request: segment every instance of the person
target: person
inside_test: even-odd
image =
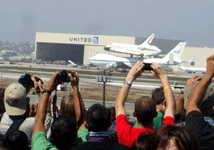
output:
[[[49,97],[52,91],[56,89],[56,80],[58,73],[57,71],[51,78],[48,83],[43,90],[40,103],[38,105],[36,116],[36,118],[35,125],[33,129],[32,142],[32,149],[36,150],[36,149],[40,150],[41,149],[69,149],[73,146],[77,133],[76,128],[76,124],[73,120],[72,122],[69,117],[65,116],[59,116],[54,122],[51,127],[51,134],[50,136],[51,142],[48,141],[46,136],[45,129],[45,121],[48,105]],[[70,72],[68,75],[70,79],[71,85],[76,84],[78,77],[77,73],[73,71],[74,75],[73,77]],[[77,94],[78,96],[77,92],[74,92],[74,99],[78,99]],[[74,88],[77,90],[77,87]]]
[[[22,131],[18,131],[20,130],[16,131],[15,131],[7,135],[4,141],[3,147],[4,147],[10,150],[15,150],[19,149],[24,150],[30,150],[29,145],[29,141],[27,135]]]
[[[189,98],[186,105],[186,126],[193,134],[198,139],[200,147],[200,149],[213,149],[214,145],[214,129],[212,125],[205,121],[202,113],[200,109],[200,105],[202,104],[202,101],[209,85],[214,75],[214,55],[211,55],[211,56],[207,58],[207,70],[206,72],[198,84],[196,85]],[[210,96],[211,102],[213,101],[213,96],[214,95]],[[210,107],[209,105],[208,108]]]
[[[61,103],[60,113],[61,115],[65,115],[69,117],[74,121],[76,121],[76,117],[74,107],[74,97],[70,92],[69,94],[63,95]]]
[[[20,125],[19,130],[24,132],[27,136],[30,141],[31,138],[33,129],[35,122],[35,118],[30,116],[29,117],[30,107],[29,102],[29,98],[27,98],[27,95],[25,87],[18,83],[11,83],[6,89],[4,95],[4,103],[6,111],[3,115],[2,120],[1,118],[0,130],[1,134],[5,135],[7,131],[14,121],[15,120],[20,118],[24,118],[25,119],[23,123]]]
[[[185,107],[187,100],[185,99],[185,95],[190,92],[187,91],[189,91],[189,87],[190,89],[194,83],[202,79],[201,78],[201,77],[197,75],[194,75],[192,78],[188,79],[185,85],[185,87],[181,91],[178,97],[176,98],[175,99],[176,104],[175,117],[175,122],[178,124],[186,123],[184,123],[186,115],[185,116],[185,112],[186,106]]]
[[[173,149],[186,150],[192,149],[197,150],[199,150],[199,144],[197,140],[188,129],[187,130],[185,126],[164,125],[159,128],[159,130],[158,128],[154,134],[149,134],[144,133],[139,136],[136,142],[132,147],[132,150],[169,150]]]
[[[122,145],[115,141],[114,142],[114,138],[111,135],[107,130],[111,124],[110,116],[110,112],[109,109],[102,105],[98,104],[94,104],[88,109],[86,117],[87,125],[89,133],[87,134],[85,134],[87,141],[80,145],[72,148],[72,150],[77,150],[82,149],[86,150],[95,149],[93,150],[100,149],[110,150],[113,149],[130,149],[126,146]]]
[[[186,108],[184,103],[185,101],[184,95],[189,92],[189,87],[190,87],[197,81],[201,79],[201,77],[197,75],[194,75],[192,78],[188,79],[185,86],[181,92],[180,92],[179,96],[175,98],[176,107],[175,112],[175,123],[179,123],[185,121],[185,109],[183,108]],[[163,117],[163,116],[165,112],[166,107],[166,103],[163,90],[163,87],[159,87],[161,88],[157,88],[152,91],[152,100],[154,100],[156,104],[156,109],[158,113],[158,114],[156,118],[154,118],[153,122],[154,128],[158,128],[162,125]]]
[[[154,132],[153,125],[153,120],[157,115],[156,108],[156,104],[148,97],[143,97],[139,99],[135,102],[135,109],[134,113],[137,118],[137,127],[139,128],[133,128],[129,123],[126,116],[125,111],[124,104],[133,81],[139,77],[143,71],[143,69],[145,65],[143,62],[138,61],[131,69],[128,74],[124,83],[118,95],[115,103],[116,119],[116,126],[118,138],[119,143],[120,143],[129,147],[131,147],[136,141],[138,137],[141,133],[148,132]],[[164,115],[163,124],[170,124],[174,125],[174,118],[173,120],[174,115],[175,103],[171,87],[170,86],[167,76],[163,68],[159,65],[155,63],[151,63],[152,73],[159,78],[161,82],[164,89],[164,94],[166,101],[167,107],[166,105],[166,110]]]

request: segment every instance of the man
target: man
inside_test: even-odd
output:
[[[1,120],[0,129],[1,134],[5,135],[10,127],[16,119],[17,120],[24,119],[23,123],[20,125],[19,130],[24,132],[27,136],[29,140],[31,140],[33,128],[35,123],[35,118],[34,118],[36,111],[33,106],[35,106],[29,104],[30,99],[27,96],[27,95],[32,87],[27,87],[29,88],[24,87],[22,84],[18,83],[12,83],[5,89],[4,98],[4,104],[6,112],[3,115]],[[38,75],[34,75],[30,77],[30,78],[36,88],[39,84],[41,84],[42,80]],[[39,79],[38,83],[35,78],[37,78]]]
[[[130,149],[126,146],[122,145],[115,141],[113,140],[115,140],[109,132],[107,132],[107,130],[111,124],[110,116],[110,112],[108,108],[99,104],[94,104],[88,109],[86,117],[87,125],[89,131],[88,135],[86,134],[84,135],[87,140],[87,142],[85,142],[82,144],[76,147],[72,148],[72,150],[89,150],[94,149],[92,150],[101,149],[109,150],[116,149]],[[82,130],[83,128],[79,129]]]
[[[201,104],[208,87],[211,82],[214,75],[214,55],[211,55],[211,56],[207,58],[207,71],[198,84],[197,84],[189,98],[189,99],[186,105],[186,116],[187,114],[186,121],[186,125],[189,130],[196,136],[199,141],[200,147],[202,149],[213,149],[214,145],[214,127],[204,120],[203,114],[202,113],[199,107],[200,107]],[[213,95],[209,97],[209,101],[212,103],[213,101]],[[209,110],[209,105],[211,104],[207,104]]]
[[[157,116],[156,107],[155,103],[150,99],[152,98],[144,97],[140,99],[135,102],[135,111],[134,113],[137,118],[137,127],[139,128],[133,128],[129,123],[125,114],[125,110],[124,105],[126,98],[127,100],[128,93],[132,84],[134,80],[141,76],[141,74],[145,65],[143,62],[138,61],[131,69],[129,72],[116,100],[115,106],[116,114],[116,125],[119,144],[120,143],[129,147],[130,147],[135,143],[138,137],[141,133],[148,132],[154,132],[153,127],[153,119]],[[174,114],[175,104],[173,94],[168,79],[164,70],[162,67],[155,63],[151,63],[152,73],[160,79],[164,90],[164,96],[167,104],[164,116],[163,124],[174,124],[174,118],[173,120]]]
[[[33,128],[35,123],[35,119],[34,117],[30,117],[28,116],[29,112],[29,98],[26,97],[27,95],[25,87],[24,87],[19,83],[11,83],[6,89],[4,95],[4,103],[6,111],[3,115],[2,120],[1,118],[0,130],[1,134],[5,135],[7,131],[12,124],[14,120],[23,118],[24,119],[25,119],[23,123],[20,125],[19,130],[24,132],[27,136],[29,140],[31,139]]]
[[[51,142],[48,141],[46,136],[45,129],[45,121],[48,105],[49,100],[49,96],[50,96],[52,91],[56,89],[56,80],[58,72],[56,72],[51,78],[48,83],[43,90],[41,97],[41,100],[39,104],[37,109],[35,127],[34,125],[32,140],[32,149],[36,150],[36,149],[40,150],[41,149],[50,149],[54,150],[58,148],[59,149],[69,149],[72,147],[77,134],[76,129],[76,124],[75,122],[70,120],[71,119],[67,116],[61,116],[54,121],[51,128]],[[68,75],[70,79],[71,84],[73,88],[74,96],[74,103],[75,103],[79,102],[78,93],[78,75],[76,72],[72,72],[76,75],[72,76],[70,72]],[[79,118],[80,114],[76,114],[76,118],[80,119]]]

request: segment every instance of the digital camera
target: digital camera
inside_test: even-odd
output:
[[[64,82],[70,82],[70,79],[68,75],[70,73],[74,78],[74,73],[72,71],[62,70],[57,74],[56,81],[57,82],[55,83],[60,84]]]
[[[31,79],[32,75],[28,74],[24,74],[26,75],[22,75],[19,79],[18,82],[24,86],[25,88],[29,88],[34,87],[34,83]],[[39,78],[35,77],[34,77],[37,82],[40,80]],[[42,83],[43,85],[43,82]]]

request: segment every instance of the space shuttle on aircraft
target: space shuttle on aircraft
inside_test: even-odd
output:
[[[104,50],[112,52],[122,53],[127,54],[141,56],[151,56],[159,54],[161,52],[162,52],[159,48],[153,45],[150,45],[155,35],[153,32],[142,44],[138,45],[125,44],[119,43],[113,43],[110,45],[106,45],[108,46],[104,47]]]
[[[142,61],[146,63],[150,63],[154,62],[159,64],[160,65],[174,65],[182,63],[181,56],[185,47],[186,43],[187,42],[181,42],[173,48],[165,57],[161,58],[145,59],[141,58],[123,57],[118,57],[113,55],[105,54],[97,54],[89,59],[89,63],[93,66],[95,66],[101,68],[121,68],[125,69],[130,68],[138,61]]]

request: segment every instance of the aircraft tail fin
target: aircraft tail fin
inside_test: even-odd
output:
[[[182,62],[181,57],[182,54],[186,44],[186,42],[179,42],[181,43],[177,43],[179,44],[175,46],[163,59],[169,60],[173,58],[173,62],[174,61],[178,63],[181,63]]]
[[[146,44],[144,43],[151,44],[151,41],[152,43],[154,36],[155,38],[155,33],[153,33],[141,44],[140,45]]]

